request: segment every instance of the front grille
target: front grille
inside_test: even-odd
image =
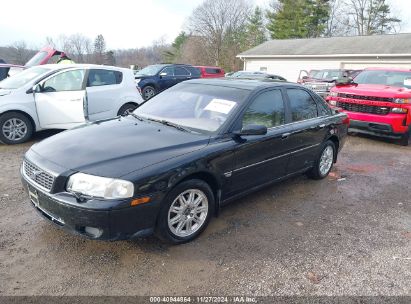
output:
[[[384,107],[366,105],[360,104],[337,102],[337,107],[341,108],[348,111],[355,112],[367,113],[381,115],[386,115],[390,112],[390,108]]]
[[[378,97],[372,96],[358,95],[342,93],[338,93],[338,97],[354,99],[361,100],[377,101],[384,102],[394,102],[394,99],[392,98]]]
[[[333,84],[332,85],[321,83],[306,83],[303,85],[309,88],[314,91],[329,91]]]
[[[36,184],[40,186],[46,190],[49,191],[51,190],[54,183],[55,177],[51,174],[41,169],[35,165],[26,160],[25,160],[23,164],[24,172],[27,178],[28,178]]]

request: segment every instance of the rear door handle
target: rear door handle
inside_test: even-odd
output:
[[[73,102],[77,102],[83,100],[81,99],[72,99],[69,101]]]
[[[290,133],[285,133],[284,134],[283,133],[281,137],[282,139],[286,139],[292,134]]]

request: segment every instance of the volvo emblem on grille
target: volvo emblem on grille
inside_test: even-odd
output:
[[[43,171],[32,169],[34,170],[30,172],[30,177],[34,180],[36,180],[37,176],[39,176],[42,172]]]

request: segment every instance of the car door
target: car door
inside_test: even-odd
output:
[[[186,80],[191,79],[191,73],[186,69],[184,67],[176,66],[174,70],[175,75],[176,79],[176,83],[178,83]]]
[[[65,70],[52,75],[40,83],[37,87],[34,97],[39,120],[41,128],[60,128],[65,129],[86,122],[85,102],[85,69],[74,69],[72,70]]]
[[[160,91],[162,91],[170,87],[171,87],[177,83],[177,79],[174,74],[175,73],[175,69],[173,67],[169,66],[170,67],[165,67],[159,74],[160,80],[159,78],[158,86],[159,84]]]
[[[327,134],[327,127],[321,111],[319,116],[319,111],[317,103],[308,91],[301,88],[292,87],[286,89],[289,105],[293,129],[289,137],[289,142],[292,149],[290,160],[287,168],[288,174],[300,171],[312,166],[319,152],[320,146]]]
[[[236,139],[237,145],[234,149],[235,164],[231,174],[230,193],[237,193],[282,177],[286,174],[286,168],[289,157],[289,139],[286,135],[290,133],[292,129],[291,125],[286,123],[286,114],[282,91],[279,89],[272,89],[258,94],[249,105],[243,114],[240,118],[236,128],[240,128],[250,124],[263,125],[267,127],[267,134],[262,136],[244,136]]]
[[[119,83],[121,83],[123,74],[119,71],[104,69],[90,69],[87,78],[87,88],[88,114],[89,120],[93,121],[101,119],[111,118],[117,115],[117,101],[120,95],[119,92],[120,88]]]

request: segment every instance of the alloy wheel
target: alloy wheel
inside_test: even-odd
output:
[[[203,226],[207,218],[208,212],[208,199],[204,192],[198,189],[189,189],[178,195],[171,205],[168,212],[168,227],[173,234],[179,237],[185,237],[193,235],[196,232]]]
[[[334,158],[334,151],[332,147],[331,146],[327,146],[323,151],[323,152],[320,159],[319,166],[319,170],[321,175],[323,176],[327,175],[332,166]]]
[[[3,124],[2,128],[2,132],[4,137],[11,141],[16,141],[20,140],[25,137],[28,131],[28,127],[24,121],[18,118],[11,118],[7,120]]]

